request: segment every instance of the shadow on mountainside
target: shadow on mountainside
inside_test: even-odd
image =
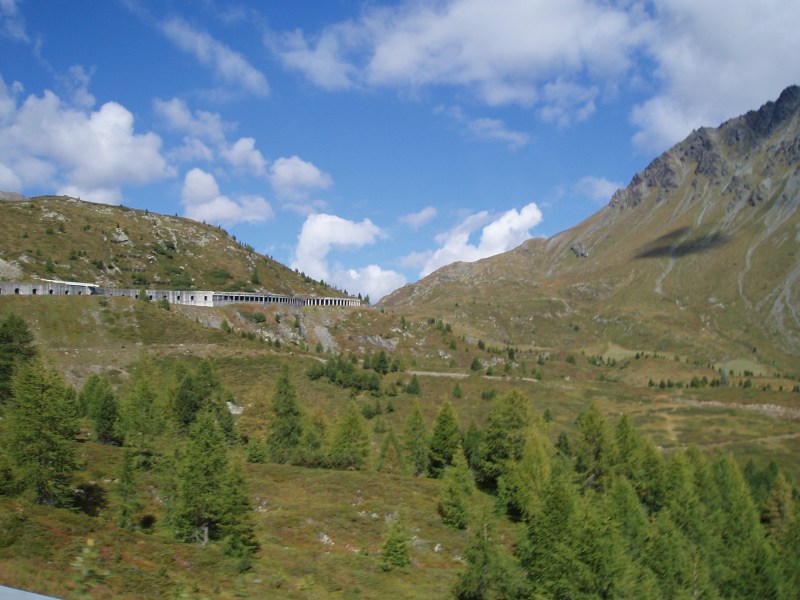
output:
[[[678,258],[692,254],[708,251],[728,243],[732,239],[728,235],[719,232],[681,240],[689,231],[689,227],[681,227],[661,236],[641,250],[635,257],[640,258],[654,258],[671,257]]]

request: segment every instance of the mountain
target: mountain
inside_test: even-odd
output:
[[[381,306],[404,313],[434,313],[495,342],[545,349],[562,346],[588,350],[610,343],[627,348],[680,353],[702,361],[719,362],[742,357],[779,368],[791,368],[800,354],[800,117],[800,86],[785,89],[777,100],[712,129],[701,128],[657,158],[612,197],[608,205],[583,222],[548,239],[532,239],[509,252],[469,264],[454,263],[382,299]]]
[[[27,199],[18,194],[2,193],[0,197],[0,280],[27,280],[39,278],[96,283],[106,287],[132,288],[144,287],[174,289],[206,289],[248,290],[300,295],[342,295],[328,286],[294,271],[240,243],[223,229],[180,217],[157,214],[125,207],[96,204],[64,196],[46,196]]]

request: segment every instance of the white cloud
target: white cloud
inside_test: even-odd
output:
[[[17,0],[0,0],[0,34],[13,40],[29,43],[30,39],[26,31],[25,23],[24,19],[20,13]]]
[[[200,110],[192,112],[184,100],[177,98],[166,100],[156,98],[153,102],[154,110],[165,122],[169,129],[187,134],[193,137],[209,140],[215,142],[221,142],[224,138],[227,126],[219,114]]]
[[[563,127],[573,123],[586,121],[596,111],[595,100],[600,92],[596,86],[585,87],[559,78],[555,81],[544,85],[543,100],[544,105],[539,112],[543,120],[547,122],[554,122]]]
[[[543,215],[535,203],[530,203],[519,210],[511,209],[494,219],[485,210],[469,216],[451,230],[438,235],[435,239],[441,246],[428,256],[420,274],[422,277],[445,265],[458,261],[471,262],[507,251],[512,249],[531,237],[530,230],[541,222]],[[480,238],[477,244],[470,243],[470,235],[482,227]],[[423,255],[414,255],[415,260]]]
[[[323,279],[327,281],[330,277],[328,268],[327,255],[333,247],[341,249],[355,248],[374,243],[382,233],[381,229],[366,218],[359,223],[342,218],[335,215],[321,213],[309,215],[304,223],[298,238],[298,242],[291,266],[303,271],[308,275],[316,279]]]
[[[355,67],[347,63],[344,59],[341,47],[344,38],[345,26],[336,26],[337,34],[333,35],[323,35],[317,41],[316,46],[312,48],[301,31],[297,30],[283,35],[277,41],[272,38],[267,39],[267,44],[279,53],[281,59],[285,66],[302,72],[316,85],[328,90],[339,90],[351,87],[357,71]]]
[[[574,189],[577,193],[590,199],[596,203],[605,203],[609,201],[614,192],[623,187],[621,183],[611,181],[607,179],[590,176],[586,176],[581,179],[575,184]]]
[[[369,297],[372,303],[376,302],[389,293],[406,284],[408,280],[401,274],[392,270],[385,270],[377,265],[372,264],[363,268],[357,269],[337,270],[332,273],[329,283],[332,283],[341,289],[345,289],[350,293]]]
[[[330,267],[328,256],[332,249],[346,250],[359,248],[373,243],[384,234],[382,230],[368,219],[358,222],[351,221],[332,214],[313,214],[308,216],[302,227],[291,266],[316,279],[322,280],[355,294],[369,295],[372,301],[376,301],[389,292],[405,284],[406,280],[403,275],[391,270],[385,270],[374,264],[355,269],[345,269],[340,266]]]
[[[282,157],[277,159],[270,168],[269,177],[271,183],[276,192],[281,196],[289,198],[300,199],[305,198],[312,190],[325,189],[333,185],[333,181],[329,174],[323,172],[313,164],[294,155],[288,158]]]
[[[436,208],[431,206],[427,206],[418,212],[404,215],[399,218],[399,221],[404,224],[415,230],[429,222],[437,216],[438,212]]]
[[[0,191],[16,191],[22,189],[22,182],[18,176],[8,167],[0,162]]]
[[[165,35],[182,50],[192,55],[202,64],[211,68],[222,81],[237,86],[243,90],[258,96],[266,96],[269,92],[269,86],[264,75],[247,61],[242,55],[215,39],[207,33],[196,30],[184,21],[178,18],[172,18],[162,23],[162,30]]]
[[[441,114],[464,126],[468,135],[477,140],[491,142],[505,143],[510,150],[516,150],[525,146],[531,142],[530,134],[509,129],[502,120],[493,118],[484,118],[470,119],[460,106],[443,106],[439,105],[433,110],[437,114]]]
[[[525,133],[509,130],[501,120],[486,118],[474,119],[468,123],[468,128],[471,134],[478,139],[488,141],[497,141],[506,144],[510,150],[515,150],[524,147],[530,142],[530,136]]]
[[[235,200],[221,194],[219,187],[213,175],[198,168],[193,168],[185,176],[182,191],[182,202],[184,206],[186,216],[195,220],[215,224],[223,223],[232,224],[243,222],[262,222],[272,218],[274,214],[270,204],[261,196],[242,195]]]
[[[657,4],[658,29],[649,41],[648,49],[656,65],[655,75],[660,88],[656,95],[638,105],[632,112],[632,122],[641,129],[634,137],[634,144],[647,152],[658,152],[683,139],[692,129],[702,126],[715,126],[726,119],[757,107],[769,99],[775,99],[783,88],[800,80],[800,61],[790,58],[800,56],[800,38],[797,34],[797,25],[800,21],[800,4],[794,0],[773,0],[769,2],[729,2],[725,0],[671,0]]]
[[[648,34],[646,13],[627,4],[600,3],[589,0],[508,0],[500,3],[488,0],[455,0],[433,3],[408,1],[394,8],[369,8],[358,20],[339,23],[309,37],[298,30],[280,40],[276,49],[284,64],[302,72],[315,84],[330,88],[344,88],[356,85],[389,86],[413,89],[431,85],[464,86],[490,105],[512,104],[531,105],[539,98],[538,86],[554,80],[555,75],[578,86],[578,82],[590,78],[614,77],[625,73],[632,64],[630,54]],[[337,76],[327,79],[325,72],[333,72]]]
[[[232,165],[237,170],[241,172],[245,172],[260,176],[265,175],[267,162],[259,150],[255,149],[255,139],[250,137],[243,137],[238,140],[231,146],[227,146],[221,150],[222,157]]]
[[[20,104],[16,101],[21,88],[13,84],[10,91],[0,78],[0,160],[24,186],[47,186],[64,190],[80,190],[84,199],[117,203],[122,199],[121,188],[126,185],[142,185],[174,175],[161,153],[161,139],[154,133],[138,134],[134,132],[134,117],[126,108],[114,102],[108,102],[95,111],[80,109],[65,105],[54,93],[48,90],[40,97],[30,95]]]

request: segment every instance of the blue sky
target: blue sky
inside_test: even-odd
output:
[[[795,0],[663,0],[644,2],[621,0],[408,0],[399,2],[326,0],[91,0],[0,0],[0,190],[36,195],[54,193],[189,217],[219,225],[274,259],[352,293],[369,294],[373,300],[454,260],[474,260],[508,250],[532,236],[550,236],[590,216],[652,159],[698,126],[712,126],[776,97],[785,86],[800,82],[800,4]]]

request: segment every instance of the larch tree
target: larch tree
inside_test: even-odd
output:
[[[519,460],[523,451],[526,433],[531,421],[530,412],[528,406],[530,401],[516,389],[495,398],[489,412],[482,442],[480,448],[481,461],[479,471],[479,475],[482,482],[492,488],[496,486],[497,479],[502,473],[507,460]]]
[[[369,454],[369,437],[364,419],[357,405],[351,401],[348,405],[344,413],[337,422],[333,432],[329,454],[329,465],[336,469],[362,469],[367,466]]]
[[[429,472],[432,477],[439,478],[447,466],[452,464],[453,458],[456,452],[461,446],[462,435],[455,412],[449,400],[445,400],[441,406],[434,422],[429,449]]]
[[[31,494],[35,502],[40,504],[62,506],[69,504],[72,496],[71,478],[78,465],[73,437],[78,431],[74,396],[56,372],[46,369],[38,358],[22,363],[12,379],[11,395],[5,414],[5,433],[2,444],[9,459],[14,480],[20,489]]]
[[[453,457],[452,465],[445,468],[442,480],[442,487],[438,498],[437,509],[444,524],[460,529],[466,529],[470,521],[470,509],[475,490],[475,482],[462,449],[458,447]]]
[[[25,320],[14,314],[10,314],[0,322],[0,404],[7,401],[12,395],[11,381],[16,369],[22,364],[32,359],[36,354],[36,349],[33,343],[33,336]]]
[[[269,410],[269,418],[267,440],[267,450],[271,461],[278,463],[290,463],[294,461],[303,435],[302,412],[297,400],[296,392],[290,380],[288,367],[284,366],[277,380]]]
[[[417,402],[411,414],[406,421],[402,438],[403,448],[405,452],[406,460],[414,476],[419,476],[423,475],[427,472],[429,457],[428,449],[429,445],[426,427],[420,404]]]

